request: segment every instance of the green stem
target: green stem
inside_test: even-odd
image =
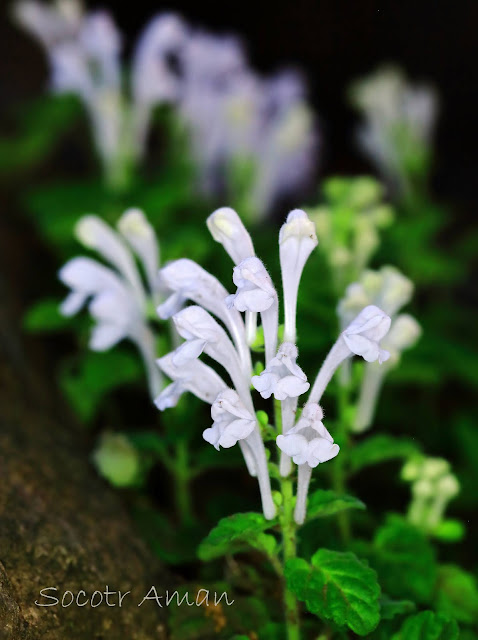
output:
[[[297,556],[297,548],[296,533],[297,527],[294,521],[293,513],[294,509],[293,491],[293,487],[291,479],[287,478],[281,480],[281,489],[283,501],[283,508],[281,516],[281,523],[283,546],[283,563],[285,567],[288,560]],[[300,640],[300,621],[298,603],[295,594],[287,587],[287,583],[284,580],[284,589],[283,594],[287,635],[287,640]]]
[[[282,560],[284,568],[289,559],[297,557],[297,526],[294,520],[294,502],[293,483],[290,477],[287,478],[281,478],[280,483],[282,498],[282,509],[279,517],[282,535]],[[300,620],[298,603],[295,594],[287,587],[287,583],[284,578],[283,587],[283,597],[285,613],[285,620],[287,636],[287,640],[300,640]],[[282,419],[281,406],[280,402],[274,401],[275,421],[277,432],[281,434],[282,428]]]

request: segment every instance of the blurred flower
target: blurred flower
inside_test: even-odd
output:
[[[299,194],[313,177],[318,138],[317,129],[311,109],[306,101],[304,83],[298,73],[283,71],[266,80],[259,78],[249,67],[242,43],[235,36],[217,36],[190,27],[176,14],[168,12],[154,16],[141,33],[133,53],[130,73],[125,75],[121,60],[121,37],[110,14],[105,11],[84,12],[82,5],[74,0],[59,0],[55,3],[45,4],[36,0],[17,0],[14,9],[15,20],[43,44],[49,58],[52,91],[76,93],[85,105],[90,118],[95,142],[110,184],[121,187],[132,169],[143,156],[154,107],[162,103],[173,104],[189,135],[192,153],[197,169],[199,186],[207,194],[234,197],[242,201],[252,216],[263,217],[280,197]],[[122,87],[122,76],[127,78],[126,87]]]
[[[452,522],[461,525],[455,521],[444,521],[444,515],[449,502],[458,495],[460,488],[458,480],[451,471],[449,463],[445,459],[420,456],[407,461],[402,470],[402,479],[412,484],[412,499],[408,512],[408,520],[428,534],[438,534],[443,524]],[[459,531],[462,527],[458,526],[453,528]]]
[[[155,364],[156,352],[154,336],[147,323],[148,303],[156,298],[157,290],[151,270],[158,261],[158,248],[154,232],[142,213],[137,210],[127,210],[117,223],[121,233],[117,232],[97,216],[86,216],[79,221],[76,232],[79,241],[85,246],[98,252],[111,266],[106,266],[92,258],[76,257],[67,262],[59,272],[59,279],[72,290],[60,307],[61,313],[68,316],[76,314],[90,298],[88,309],[95,323],[90,340],[90,349],[97,351],[109,350],[125,337],[132,340],[137,346],[144,360],[152,398],[156,397],[162,387],[162,378]],[[148,287],[144,285],[132,252],[121,234],[122,232],[136,254],[149,277]]]
[[[331,178],[324,182],[322,189],[327,203],[311,210],[311,218],[315,222],[323,251],[330,268],[337,294],[342,295],[346,285],[360,277],[379,245],[379,231],[393,221],[393,213],[390,207],[383,203],[383,187],[374,179],[366,176],[354,178]]]
[[[438,107],[438,100],[434,90],[426,86],[409,84],[400,69],[393,67],[383,67],[373,74],[354,83],[350,91],[352,103],[363,113],[364,121],[358,132],[358,140],[363,150],[377,166],[394,188],[403,193],[410,188],[410,179],[425,175],[427,171],[430,158],[433,132],[437,117]]]
[[[370,305],[361,310],[340,336],[321,367],[300,418],[295,427],[298,397],[307,392],[310,386],[306,376],[297,363],[298,352],[295,341],[297,291],[304,266],[317,242],[314,225],[305,212],[296,209],[290,213],[279,234],[279,246],[287,332],[295,338],[283,342],[277,350],[279,327],[279,308],[277,291],[262,261],[256,256],[250,237],[236,213],[228,208],[222,208],[209,217],[208,226],[214,238],[221,243],[234,261],[233,276],[236,292],[230,296],[214,277],[190,260],[178,260],[162,268],[160,274],[161,286],[173,296],[180,296],[182,305],[188,299],[197,304],[177,311],[173,317],[177,330],[186,341],[158,363],[173,382],[170,391],[163,392],[157,402],[159,408],[174,405],[179,394],[186,389],[185,380],[189,381],[189,389],[212,404],[213,426],[204,431],[203,437],[218,449],[239,443],[249,470],[258,477],[264,514],[269,520],[275,513],[265,450],[251,394],[251,384],[265,399],[273,395],[280,404],[282,432],[278,434],[277,443],[281,451],[280,473],[285,476],[291,472],[291,455],[299,466],[296,520],[303,523],[311,468],[336,456],[339,449],[321,422],[323,415],[318,403],[335,370],[347,358],[356,353],[368,360],[386,361],[388,353],[381,349],[379,343],[390,327],[390,318],[376,306]],[[197,380],[196,373],[185,374],[203,353],[223,368],[231,380],[234,388],[221,388],[216,398],[204,394],[205,382]],[[265,348],[265,367],[260,375],[252,376],[251,358],[241,314],[260,314]],[[173,307],[167,300],[158,310],[163,318]],[[223,322],[225,329],[212,317],[210,312]]]

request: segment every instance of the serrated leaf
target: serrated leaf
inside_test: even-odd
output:
[[[393,600],[384,595],[383,595],[380,601],[380,612],[382,620],[390,620],[397,616],[411,613],[415,611],[416,607],[412,601],[408,600]]]
[[[420,448],[415,442],[407,438],[398,438],[384,434],[379,434],[370,437],[366,440],[356,445],[349,453],[349,458],[350,470],[354,473],[368,466],[376,464],[393,459],[407,458],[419,452]]]
[[[198,556],[202,561],[208,561],[226,554],[237,553],[245,550],[249,547],[271,554],[276,552],[277,543],[274,537],[263,532],[278,524],[274,521],[266,520],[261,513],[248,512],[250,513],[240,513],[221,519],[218,524],[199,545]]]
[[[307,521],[322,517],[329,516],[344,510],[351,509],[358,509],[363,510],[367,508],[364,503],[355,497],[347,495],[340,495],[330,490],[324,490],[320,489],[313,492],[308,498],[307,517]]]
[[[60,301],[55,299],[44,299],[37,302],[28,309],[23,319],[23,325],[25,330],[31,332],[35,332],[58,331],[72,326],[71,319],[62,315],[59,310]]]
[[[399,632],[393,636],[393,640],[458,640],[459,636],[459,630],[456,621],[452,620],[440,614],[436,614],[431,611],[425,611],[407,619],[403,624]]]
[[[420,531],[398,516],[389,516],[385,524],[376,533],[374,540],[374,548],[370,560],[380,577],[380,582],[387,593],[396,598],[411,598],[418,602],[428,603],[433,592],[436,576],[436,564],[434,550],[430,543]]]
[[[353,631],[359,635],[365,636],[375,629],[380,619],[380,589],[375,571],[350,552],[341,552],[321,549],[312,556],[311,564],[300,558],[291,559],[286,563],[285,574],[288,586],[301,601],[305,602],[308,610],[321,618],[332,620],[340,626],[346,625]]]
[[[435,606],[438,611],[455,619],[460,622],[471,624],[478,622],[478,587],[474,576],[456,565],[443,565],[438,568],[437,591],[435,597]]]

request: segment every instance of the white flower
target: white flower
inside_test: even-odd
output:
[[[296,342],[296,319],[297,297],[300,280],[304,266],[311,253],[318,243],[314,224],[304,211],[297,209],[290,212],[285,223],[280,230],[279,239],[280,259],[284,298],[284,319],[285,323],[284,336],[286,341]]]
[[[185,392],[190,392],[211,405],[220,392],[227,388],[226,384],[216,372],[210,367],[197,359],[192,361],[185,367],[176,365],[172,354],[171,353],[157,360],[157,363],[161,369],[174,383],[165,388],[155,400],[156,406],[162,411],[167,408],[176,406],[179,397]]]
[[[142,356],[147,373],[152,397],[157,395],[162,386],[161,374],[155,364],[155,341],[146,319],[148,298],[154,295],[154,291],[146,290],[132,254],[120,235],[99,218],[95,216],[86,216],[79,221],[76,231],[79,239],[89,248],[94,249],[116,269],[110,268],[93,259],[85,257],[77,257],[72,259],[63,266],[59,273],[59,279],[72,290],[60,307],[61,313],[68,316],[76,314],[90,298],[89,311],[95,322],[91,335],[89,346],[94,351],[104,351],[110,349],[123,339],[128,338],[135,342]],[[129,213],[120,224],[128,222]],[[140,259],[147,256],[138,255]],[[146,273],[149,266],[145,265]]]
[[[226,298],[226,303],[229,308],[234,307],[240,311],[253,312],[260,312],[263,331],[266,360],[266,365],[275,354],[277,345],[278,319],[278,303],[277,294],[271,279],[262,262],[256,257],[251,257],[242,261],[233,271],[233,281],[237,288],[236,294],[232,294]]]
[[[188,28],[179,16],[171,13],[164,13],[152,18],[141,34],[134,53],[132,68],[132,91],[135,102],[140,105],[151,106],[162,101],[174,101],[180,96],[180,70],[173,67],[170,60],[174,57],[179,58],[187,41],[188,33]]]
[[[211,234],[216,241],[221,243],[236,265],[240,263],[244,260],[255,255],[253,244],[250,236],[236,212],[232,209],[228,207],[222,207],[211,214],[207,219],[207,225]]]
[[[246,439],[252,432],[256,425],[256,419],[244,406],[236,392],[231,389],[226,389],[220,393],[214,402],[211,408],[211,414],[213,421],[213,426],[203,431],[203,438],[218,450],[221,446],[225,448],[229,448],[233,446],[240,440]]]
[[[380,364],[389,358],[389,352],[381,348],[379,342],[388,333],[392,319],[376,306],[370,305],[362,310],[340,335],[337,341],[331,349],[319,371],[309,396],[309,402],[318,403],[333,375],[341,363],[353,354],[362,356],[368,363],[378,360]]]
[[[201,307],[193,305],[186,308],[174,316],[173,320],[177,331],[186,341],[173,352],[172,357],[176,366],[188,367],[190,362],[200,356],[203,352],[221,365],[229,375],[243,402],[253,411],[249,388],[249,376],[245,378],[238,355],[226,332],[210,314]]]
[[[156,291],[159,262],[159,249],[156,235],[152,227],[140,209],[127,209],[118,222],[118,228],[120,232],[141,260],[144,266],[149,285],[152,291]]]
[[[277,294],[270,277],[261,261],[256,257],[251,257],[244,260],[237,266],[233,269],[233,281],[237,288],[237,292],[227,298],[227,304],[229,308],[233,307],[241,311],[265,312],[277,303]]]
[[[227,291],[217,279],[193,261],[186,259],[179,259],[168,264],[159,271],[159,285],[162,291],[168,291],[170,294],[167,300],[157,308],[158,315],[163,319],[177,313],[184,303],[188,299],[208,310],[223,322],[229,331],[239,356],[244,373],[250,373],[251,369],[250,353],[246,341],[244,324],[240,315],[235,309],[229,309],[224,301],[227,296]]]
[[[381,363],[387,360],[390,356],[389,352],[380,348],[379,342],[387,333],[390,328],[391,322],[391,318],[377,307],[370,305],[363,309],[355,319],[344,331],[341,335],[347,346],[351,352],[362,357],[368,362],[372,362],[377,360]]]
[[[276,357],[272,358],[269,362],[266,369],[258,376],[252,377],[252,384],[257,391],[259,391],[262,397],[267,399],[273,394],[276,400],[284,400],[289,397],[295,398],[306,392],[310,387],[305,374],[302,370],[296,363],[298,352],[297,348],[293,343],[284,342],[279,348]]]
[[[310,468],[315,468],[318,464],[323,463],[335,457],[339,451],[339,447],[335,444],[333,439],[325,427],[322,422],[323,414],[322,410],[319,405],[312,403],[306,405],[296,426],[289,430],[287,434],[277,436],[277,445],[283,452],[290,456],[297,465],[307,464]]]
[[[103,220],[97,216],[93,215],[89,215],[81,218],[77,224],[75,230],[76,235],[79,241],[86,247],[96,251],[116,268],[131,285],[133,294],[137,297],[140,302],[144,302],[145,298],[143,286],[133,257],[127,246],[119,234],[114,230]]]

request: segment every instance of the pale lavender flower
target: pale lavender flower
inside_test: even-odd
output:
[[[88,309],[95,322],[90,339],[90,349],[97,351],[108,350],[125,338],[133,341],[142,355],[148,377],[151,396],[156,397],[162,387],[162,377],[155,363],[156,355],[155,338],[147,322],[148,300],[153,300],[157,292],[152,281],[145,287],[131,251],[121,235],[96,216],[86,216],[79,221],[76,231],[78,239],[88,248],[96,251],[111,267],[91,258],[77,257],[67,262],[59,272],[59,279],[72,290],[60,307],[61,313],[67,316],[75,315],[89,300]],[[158,257],[153,255],[157,250],[157,241],[150,239],[146,247],[137,242],[137,237],[153,232],[142,213],[136,210],[128,210],[121,218],[118,225],[134,248],[147,273]]]

